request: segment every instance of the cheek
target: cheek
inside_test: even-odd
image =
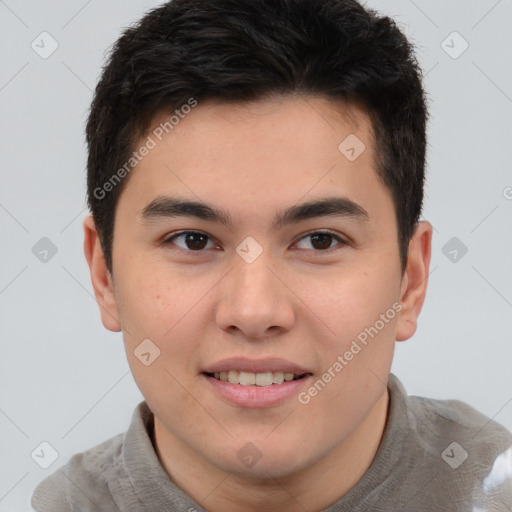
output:
[[[321,294],[319,287],[310,299],[312,303],[316,301],[318,315],[333,331],[322,339],[321,370],[320,381],[315,389],[307,390],[308,395],[314,397],[311,410],[329,409],[334,402],[342,407],[335,410],[351,411],[357,416],[369,408],[380,394],[391,365],[395,346],[395,332],[399,306],[399,282],[391,269],[368,268],[358,272],[352,271],[331,281],[329,294]],[[334,409],[333,416],[338,416]]]
[[[180,288],[160,279],[152,278],[142,279],[125,280],[125,285],[122,291],[122,320],[124,345],[129,365],[136,383],[149,404],[159,410],[162,401],[176,410],[185,405],[191,406],[190,397],[184,390],[194,372],[195,338],[193,332],[194,323],[189,304],[194,298],[184,298]]]
[[[173,317],[178,315],[182,304],[187,299],[183,297],[183,287],[174,279],[161,278],[154,268],[146,271],[139,267],[126,272],[120,280],[123,285],[116,290],[116,300],[121,307],[119,308],[122,321],[128,332],[147,329],[155,336],[161,337],[165,332],[165,326],[172,321]],[[159,332],[158,326],[164,328],[163,332]],[[161,325],[164,320],[166,325]]]
[[[369,269],[358,273],[353,272],[349,275],[341,276],[331,281],[329,294],[322,294],[319,287],[311,288],[306,303],[316,304],[315,312],[330,329],[328,335],[320,338],[321,368],[317,379],[302,397],[309,404],[304,408],[313,414],[327,415],[336,420],[332,422],[336,426],[341,420],[350,428],[358,423],[382,393],[392,361],[395,343],[395,333],[399,304],[399,285],[389,268],[387,273]],[[334,436],[335,432],[329,425],[324,429]],[[351,419],[346,418],[347,411],[350,411]]]
[[[158,359],[154,362],[157,366],[168,369],[172,374],[183,374],[193,370],[193,357],[197,344],[197,333],[200,323],[204,322],[207,314],[202,303],[198,300],[201,290],[186,284],[184,279],[151,277],[148,273],[146,278],[126,279],[124,287],[120,292],[122,307],[120,313],[126,352],[128,357],[132,360],[130,364],[134,371],[145,378],[147,372],[141,371],[140,364],[135,355],[139,344],[146,339],[151,340],[158,348]],[[164,380],[169,377],[161,371],[158,378]]]
[[[399,298],[399,289],[398,282],[388,269],[387,273],[368,270],[357,273],[353,272],[330,279],[328,288],[315,287],[310,289],[309,296],[304,302],[315,304],[315,311],[318,315],[333,332],[331,332],[334,344],[344,343],[356,337],[361,332],[373,325],[381,315],[391,310],[383,331],[389,331],[394,321],[394,312],[393,305]]]

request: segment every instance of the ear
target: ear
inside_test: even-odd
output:
[[[116,332],[121,331],[121,327],[116,304],[112,277],[107,267],[97,230],[92,216],[90,215],[83,220],[84,234],[84,252],[89,266],[93,288],[100,310],[102,322],[105,328],[111,331]]]
[[[416,330],[417,326],[417,319],[420,313],[425,299],[428,281],[429,269],[431,257],[432,225],[426,221],[421,221],[416,226],[413,236],[410,241],[406,268],[402,279],[401,288],[401,298],[402,308],[399,314],[397,323],[396,338],[397,341],[403,341],[412,337]]]

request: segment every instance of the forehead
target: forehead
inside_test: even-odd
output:
[[[260,218],[266,212],[275,219],[275,205],[293,204],[321,196],[342,195],[363,206],[370,213],[384,201],[391,201],[389,192],[375,170],[375,151],[372,127],[369,117],[360,107],[330,101],[322,97],[287,96],[241,103],[198,102],[197,106],[169,122],[173,113],[157,116],[150,130],[138,141],[138,146],[150,140],[153,147],[132,173],[121,199],[137,203],[139,215],[150,201],[162,195],[177,195],[214,204],[219,207],[230,205],[234,208],[233,216],[244,213]]]
[[[363,108],[355,104],[349,104],[339,100],[335,101],[322,96],[289,94],[285,95],[274,95],[268,98],[244,102],[225,102],[218,100],[208,100],[201,102],[178,117],[172,113],[161,113],[155,117],[152,128],[146,133],[158,142],[170,142],[174,138],[180,139],[199,134],[203,134],[203,139],[196,142],[207,142],[205,136],[212,140],[222,138],[221,148],[233,147],[224,137],[227,131],[238,147],[246,149],[253,143],[253,148],[270,141],[273,145],[283,144],[294,151],[286,153],[288,158],[301,153],[299,145],[310,152],[309,142],[318,142],[319,138],[325,138],[325,144],[332,142],[331,137],[324,137],[330,132],[335,140],[342,136],[358,134],[365,142],[368,157],[373,155],[373,128],[369,116]],[[182,109],[177,109],[173,111],[177,113]]]

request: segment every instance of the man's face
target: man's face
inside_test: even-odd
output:
[[[391,195],[375,173],[374,148],[368,116],[351,106],[349,119],[327,99],[308,97],[231,105],[199,104],[160,141],[149,132],[156,145],[133,171],[117,205],[113,249],[113,276],[116,316],[122,328],[128,360],[136,382],[155,415],[157,442],[179,444],[192,454],[225,471],[249,475],[285,475],[313,464],[349,438],[385,393],[400,321],[399,306],[402,280],[397,239],[397,227]],[[296,381],[249,387],[220,381],[204,372],[250,370],[294,372],[307,375]],[[170,215],[169,198],[205,203],[229,216],[232,224],[186,215]],[[282,211],[326,199],[338,198],[345,206],[332,215],[304,216],[275,224],[275,220]],[[251,466],[245,455],[262,458]],[[270,377],[280,382],[279,372]],[[146,142],[145,136],[135,149]]]

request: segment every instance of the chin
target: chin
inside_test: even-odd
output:
[[[280,461],[264,461],[262,457],[253,467],[246,467],[238,461],[234,462],[230,465],[226,466],[223,470],[241,478],[245,480],[249,480],[253,479],[257,481],[261,481],[285,478],[301,470],[289,461],[284,460]]]
[[[286,477],[298,472],[312,463],[304,452],[302,443],[298,443],[293,447],[290,443],[287,447],[281,443],[278,447],[264,438],[258,440],[237,443],[237,447],[230,447],[222,451],[222,455],[217,453],[209,454],[210,462],[223,471],[228,472],[245,479],[261,480]]]

